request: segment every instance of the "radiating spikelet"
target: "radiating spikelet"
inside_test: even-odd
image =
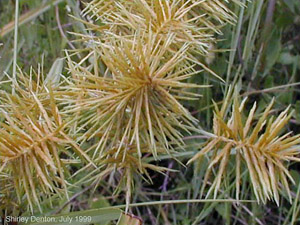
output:
[[[197,1],[193,4],[191,0],[185,3],[182,1],[166,1],[156,0],[146,1],[142,0],[130,1],[107,1],[97,0],[88,4],[86,9],[82,12],[85,14],[92,11],[92,18],[101,21],[104,25],[96,26],[93,24],[87,26],[95,30],[104,31],[112,33],[116,35],[125,36],[132,36],[137,30],[150,31],[158,35],[160,38],[167,37],[168,33],[174,34],[175,38],[173,43],[173,47],[180,48],[183,44],[188,43],[203,54],[207,48],[208,42],[213,39],[208,28],[209,27],[199,26],[202,20],[203,15],[197,15],[192,19],[190,13],[191,15],[193,9],[203,3],[203,1]]]
[[[38,192],[40,189],[46,193],[56,192],[60,191],[59,185],[66,190],[66,184],[64,180],[64,175],[61,162],[58,156],[58,145],[66,142],[59,133],[62,126],[54,124],[50,119],[44,108],[40,109],[45,113],[37,116],[30,112],[24,104],[22,99],[14,96],[7,96],[11,108],[9,112],[1,110],[1,115],[5,117],[5,122],[0,123],[0,134],[2,138],[0,140],[0,161],[3,166],[2,169],[11,170],[15,180],[16,191],[20,200],[24,190],[31,210],[34,202],[39,205],[40,198]]]
[[[93,74],[86,69],[69,60],[69,68],[72,73],[73,81],[66,89],[66,94],[71,97],[63,97],[62,101],[69,102],[70,106],[64,107],[66,113],[71,113],[73,120],[78,125],[76,130],[81,131],[83,140],[99,137],[98,145],[94,154],[101,157],[103,151],[109,146],[136,145],[139,157],[141,157],[141,146],[146,145],[153,155],[157,157],[157,146],[162,146],[166,153],[172,153],[175,146],[184,148],[181,131],[189,132],[195,130],[196,119],[192,117],[179,101],[181,99],[197,99],[198,95],[189,91],[190,88],[207,87],[184,82],[198,71],[193,70],[193,66],[185,67],[186,64],[182,63],[187,46],[183,46],[178,52],[168,59],[162,57],[168,49],[173,37],[171,35],[168,42],[160,42],[155,44],[155,38],[148,37],[148,42],[144,42],[145,38],[141,36],[150,34],[136,34],[134,42],[124,39],[119,39],[99,46],[99,53],[107,68],[104,75]],[[74,100],[73,95],[79,96]],[[120,154],[118,150],[115,155]]]
[[[155,0],[137,0],[133,1],[121,0],[94,0],[86,4],[86,8],[82,12],[83,16],[89,15],[92,19],[101,23],[100,25],[90,23],[86,23],[90,29],[98,31],[108,30],[116,34],[124,36],[131,35],[138,29],[150,30],[160,35],[172,32],[177,35],[177,41],[182,42],[193,42],[204,51],[203,47],[208,40],[213,41],[212,34],[216,33],[220,33],[220,25],[227,23],[234,23],[236,16],[225,6],[228,1],[212,0]],[[235,0],[234,3],[241,4],[240,0]]]
[[[231,96],[228,94],[221,109],[215,105],[213,134],[206,133],[210,139],[205,145],[200,152],[195,155],[188,163],[199,160],[206,154],[210,159],[209,165],[205,176],[203,190],[208,180],[213,168],[218,168],[216,176],[207,194],[207,197],[213,190],[215,198],[221,185],[223,176],[226,176],[226,171],[230,158],[235,156],[236,169],[236,198],[239,198],[242,162],[247,167],[254,192],[258,202],[262,201],[264,203],[268,200],[273,199],[279,205],[279,188],[284,187],[291,201],[291,196],[288,181],[294,182],[286,166],[286,161],[300,161],[297,156],[300,151],[298,144],[300,143],[300,135],[291,136],[291,132],[280,135],[283,128],[288,122],[293,113],[288,113],[290,107],[281,112],[279,116],[275,117],[269,115],[272,107],[274,103],[274,99],[260,116],[255,126],[254,123],[254,116],[256,108],[256,102],[253,106],[245,121],[243,117],[244,105],[247,99],[244,99],[241,104],[235,96],[232,107],[231,116],[227,118],[226,113]]]
[[[104,40],[110,39],[111,35],[119,36],[123,38],[133,39],[136,31],[140,30],[144,32],[154,33],[158,39],[167,41],[170,34],[174,35],[174,39],[167,53],[174,53],[188,43],[189,47],[185,53],[187,57],[185,60],[189,60],[197,64],[221,80],[223,80],[205,65],[204,60],[199,60],[199,56],[207,56],[212,49],[210,46],[216,42],[214,35],[221,32],[220,28],[225,24],[235,22],[235,15],[225,6],[227,1],[211,0],[172,0],[168,1],[162,0],[137,0],[133,1],[121,0],[94,0],[88,3],[82,13],[84,16],[89,15],[95,22],[88,22],[81,20],[91,30],[96,33],[87,35],[78,34],[80,41],[85,41],[87,48],[78,50],[79,51],[87,51],[92,52],[96,46]],[[234,3],[240,4],[240,1],[236,0]]]
[[[116,194],[121,191],[125,191],[126,195],[126,212],[128,211],[129,205],[131,201],[131,197],[134,186],[134,178],[137,174],[144,179],[147,183],[152,183],[152,180],[147,170],[151,170],[155,172],[162,173],[166,171],[175,171],[167,168],[154,165],[146,161],[147,157],[140,159],[137,153],[137,146],[134,145],[130,146],[117,146],[113,147],[106,151],[102,158],[99,162],[99,167],[103,168],[99,174],[94,177],[94,182],[98,183],[106,177],[113,175],[114,178],[117,179],[118,186],[113,193]],[[140,146],[140,150],[144,156],[146,154],[150,151],[146,146]],[[121,152],[116,156],[117,151]],[[162,148],[159,150],[163,150]]]
[[[0,114],[3,120],[0,124],[0,171],[11,175],[14,182],[15,192],[17,194],[19,203],[28,206],[32,212],[35,204],[41,212],[40,202],[44,195],[58,194],[63,192],[66,197],[68,195],[65,177],[68,173],[60,156],[61,152],[65,153],[65,157],[72,157],[73,153],[66,150],[67,146],[74,148],[80,157],[90,160],[89,157],[79,148],[75,142],[64,133],[64,125],[54,99],[52,88],[43,85],[43,80],[36,81],[35,78],[42,79],[41,71],[39,71],[36,77],[32,73],[28,75],[22,73],[18,73],[17,80],[13,80],[13,85],[16,91],[14,95],[1,91],[0,96],[1,103],[0,110]],[[27,199],[27,204],[24,204],[23,196]]]

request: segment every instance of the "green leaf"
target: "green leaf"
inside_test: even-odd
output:
[[[278,62],[279,62],[285,65],[289,65],[295,62],[295,60],[296,56],[294,56],[291,54],[289,53],[291,52],[282,52],[279,56]]]
[[[62,58],[57,58],[54,62],[44,82],[46,85],[49,84],[53,85],[54,86],[58,86],[59,84],[60,78],[63,68],[64,59]]]
[[[300,184],[300,175],[298,171],[296,170],[291,170],[290,173],[296,184]]]
[[[110,205],[108,201],[103,197],[101,197],[95,201],[93,201],[91,202],[91,206],[93,209],[97,209],[106,207],[110,207]]]
[[[264,85],[265,88],[271,88],[275,86],[274,83],[274,76],[270,75],[268,75],[265,80]]]
[[[90,200],[90,204],[92,209],[99,209],[107,207],[108,209],[111,206],[107,199],[106,200],[103,196],[101,197],[96,200],[92,199]],[[111,224],[110,221],[107,221],[103,222],[95,223],[95,225],[107,225]]]
[[[267,55],[266,62],[266,69],[265,73],[268,73],[273,66],[277,61],[279,57],[279,55],[281,51],[281,32],[279,31],[274,31],[271,38],[266,51],[266,57]]]
[[[295,12],[295,1],[293,0],[283,0],[283,1],[294,14]]]
[[[225,203],[220,203],[222,204],[219,204],[215,207],[217,208],[215,208],[219,215],[221,215],[224,220],[226,219],[226,212],[227,214]]]

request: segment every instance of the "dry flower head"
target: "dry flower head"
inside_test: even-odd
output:
[[[188,163],[199,160],[206,154],[209,159],[209,164],[204,181],[203,190],[207,183],[213,168],[218,168],[216,175],[208,192],[207,197],[213,191],[215,199],[226,174],[230,158],[235,156],[236,186],[236,198],[239,199],[241,178],[241,167],[243,162],[249,172],[253,190],[258,202],[262,201],[264,203],[268,200],[272,199],[279,205],[279,189],[285,189],[291,201],[291,193],[289,187],[289,180],[293,183],[295,183],[286,166],[286,162],[291,161],[300,161],[298,157],[299,151],[300,135],[291,136],[291,132],[280,135],[282,130],[292,116],[292,112],[288,113],[290,106],[282,112],[275,118],[269,115],[275,100],[274,98],[259,118],[255,126],[254,121],[254,117],[257,106],[255,102],[246,120],[243,117],[244,106],[247,98],[245,98],[241,104],[236,96],[232,105],[231,116],[227,118],[226,113],[231,96],[228,93],[220,110],[215,103],[213,134],[204,132],[210,138],[200,152],[195,155]]]
[[[74,148],[80,157],[90,161],[88,156],[81,150],[73,140],[64,133],[64,122],[63,122],[56,104],[51,86],[46,87],[43,83],[43,78],[40,69],[36,74],[32,69],[30,75],[24,74],[21,70],[17,75],[17,80],[12,80],[14,89],[16,89],[15,94],[10,94],[2,90],[0,98],[1,102],[0,114],[3,119],[0,123],[0,160],[1,164],[0,171],[12,176],[19,203],[23,201],[23,194],[28,202],[28,206],[33,212],[33,206],[37,205],[42,212],[40,205],[41,197],[41,193],[50,195],[54,194],[58,194],[62,192],[68,197],[67,184],[65,180],[66,169],[63,162],[60,157],[60,153],[63,152],[69,157],[74,157],[64,148],[67,146]]]
[[[65,107],[66,113],[73,113],[73,121],[77,123],[77,132],[82,131],[84,140],[98,136],[100,139],[94,153],[101,157],[104,150],[113,146],[136,145],[139,157],[141,157],[141,145],[147,145],[150,152],[156,157],[158,145],[163,147],[166,153],[174,153],[174,146],[185,147],[180,130],[188,132],[196,131],[196,121],[178,100],[185,99],[192,100],[197,99],[199,95],[190,91],[191,88],[208,87],[187,83],[186,80],[200,71],[195,70],[193,65],[187,66],[184,62],[184,54],[189,45],[184,45],[178,52],[168,59],[163,57],[174,37],[170,35],[168,41],[155,43],[155,39],[150,34],[137,32],[133,42],[126,39],[116,39],[106,44],[100,44],[98,52],[107,68],[105,74],[100,74],[100,72],[92,73],[69,59],[69,68],[72,74],[71,82],[66,88],[66,94],[72,96],[64,98],[70,105]],[[74,94],[81,97],[73,99]],[[115,152],[117,156],[121,149]]]

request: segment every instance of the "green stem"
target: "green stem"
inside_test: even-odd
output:
[[[15,87],[16,75],[17,60],[17,56],[18,48],[17,50],[18,38],[18,26],[19,8],[19,0],[16,0],[15,11],[15,19],[14,36],[14,47],[13,64],[13,81],[14,79],[12,93],[15,94]]]

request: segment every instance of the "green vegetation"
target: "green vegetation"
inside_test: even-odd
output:
[[[153,0],[126,1],[122,0],[52,0],[46,1],[6,0],[0,2],[0,121],[0,216],[46,216],[57,219],[61,216],[73,218],[73,224],[141,224],[216,224],[300,224],[300,193],[299,146],[300,102],[299,98],[300,46],[300,2],[296,0],[235,0],[231,1]],[[18,27],[14,23],[17,13],[19,18]]]

